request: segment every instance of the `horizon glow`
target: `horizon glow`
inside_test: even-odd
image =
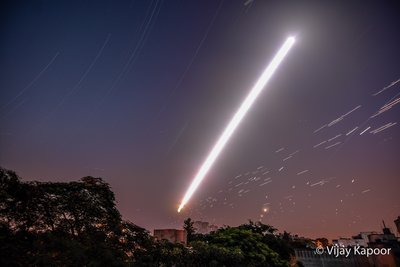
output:
[[[202,165],[185,194],[177,211],[180,212],[182,209],[188,202],[212,166],[239,124],[255,101],[256,99],[270,79],[295,42],[295,37],[288,37],[280,49],[266,68],[245,99],[231,120],[218,140]]]

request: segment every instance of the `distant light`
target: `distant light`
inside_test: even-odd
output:
[[[229,139],[243,118],[267,83],[294,43],[296,39],[293,37],[289,37],[266,68],[238,110],[233,117],[216,143],[206,159],[186,192],[178,209],[179,213],[190,199],[193,194],[200,184],[219,155]]]

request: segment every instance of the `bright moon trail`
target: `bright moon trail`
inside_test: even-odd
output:
[[[289,51],[295,41],[295,37],[289,37],[282,46],[270,63],[266,68],[240,107],[231,120],[218,140],[209,154],[186,192],[182,201],[178,209],[179,213],[187,203],[202,181],[217,158],[233,133],[254,102],[260,93],[272,76]]]

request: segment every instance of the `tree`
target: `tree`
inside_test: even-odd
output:
[[[108,184],[104,182],[101,178],[85,177],[77,182],[62,183],[28,182],[21,182],[19,177],[13,172],[2,169],[0,171],[0,221],[8,225],[9,228],[15,231],[44,232],[50,230],[66,234],[74,238],[85,238],[85,235],[99,230],[106,231],[111,231],[118,226],[121,220],[121,216],[115,205],[115,197]]]
[[[244,261],[244,256],[242,252],[239,248],[233,247],[225,247],[218,244],[214,244],[209,242],[203,241],[192,241],[192,253],[190,258],[190,262],[189,266],[201,267],[204,266],[227,266],[231,267],[240,266],[247,266],[243,265]]]
[[[237,227],[230,227],[222,228],[206,236],[207,244],[226,249],[231,252],[236,250],[235,255],[241,254],[241,261],[236,260],[238,266],[289,266],[289,261],[282,259],[278,253],[269,247],[266,243],[263,235],[258,232],[260,228],[256,227],[254,231],[248,229],[244,226]],[[251,228],[254,224],[246,225]]]
[[[256,222],[256,223],[251,220],[249,220],[249,223],[240,225],[239,228],[239,229],[243,229],[253,231],[251,232],[257,233],[263,235],[270,234],[274,234],[277,230],[277,229],[269,225],[261,223],[262,222]]]
[[[294,255],[294,251],[290,244],[289,235],[285,230],[282,238],[276,235],[277,229],[269,225],[258,222],[254,222],[250,220],[248,224],[243,224],[239,226],[239,229],[243,229],[252,231],[254,233],[260,234],[262,237],[262,242],[270,248],[279,254],[281,258],[287,261],[290,261]]]
[[[184,225],[183,227],[186,232],[187,236],[187,242],[190,244],[191,241],[193,241],[193,238],[196,230],[193,225],[194,225],[194,223],[190,217],[185,220],[184,221]]]
[[[30,265],[41,266],[121,266],[133,261],[139,250],[146,251],[153,245],[152,239],[146,230],[122,219],[120,214],[115,205],[115,197],[109,185],[100,178],[85,177],[77,181],[64,183],[24,182],[13,172],[0,168],[0,266],[26,266]]]

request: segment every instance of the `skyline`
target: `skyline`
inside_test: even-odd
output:
[[[400,6],[394,2],[379,4],[372,2],[333,3],[237,1],[172,2],[154,1],[3,2],[2,12],[0,56],[0,124],[0,166],[14,170],[24,179],[47,181],[72,181],[88,175],[105,178],[115,192],[119,209],[124,217],[148,229],[164,227],[180,227],[184,218],[190,217],[221,225],[237,225],[253,219],[302,236],[335,238],[339,235],[350,236],[360,231],[379,230],[382,218],[391,225],[400,213],[399,188],[399,119],[400,58],[396,8]],[[193,177],[225,126],[284,39],[290,35],[296,36],[295,48],[248,113],[185,210],[178,214],[176,208]]]

